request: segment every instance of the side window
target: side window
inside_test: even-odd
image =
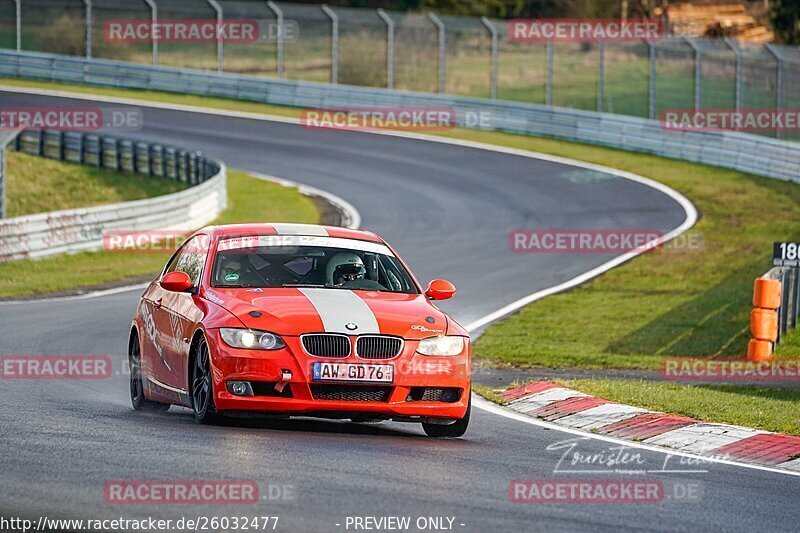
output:
[[[209,238],[205,235],[197,235],[185,243],[178,253],[171,259],[164,273],[176,271],[181,271],[186,273],[196,286],[199,281],[208,253]]]

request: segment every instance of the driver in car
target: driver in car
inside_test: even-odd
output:
[[[329,261],[326,268],[327,279],[330,285],[339,287],[351,282],[364,279],[366,272],[362,259],[357,254],[346,252],[335,254]]]

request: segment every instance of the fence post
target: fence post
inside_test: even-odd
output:
[[[648,106],[648,116],[651,120],[656,118],[656,80],[657,72],[656,67],[657,63],[656,58],[656,44],[648,40],[644,40],[648,46],[649,68],[649,83]]]
[[[85,42],[86,58],[91,60],[92,56],[92,39],[93,35],[92,26],[93,22],[92,11],[92,0],[83,0],[85,7],[85,15],[86,31]]]
[[[796,267],[793,269],[794,273],[794,284],[793,305],[792,328],[796,328],[797,326],[798,317],[800,314],[800,309],[798,308],[800,305],[800,267]]]
[[[743,59],[741,50],[737,43],[732,39],[726,36],[724,40],[726,44],[734,53],[736,57],[735,78],[735,109],[738,113],[741,109],[743,81]]]
[[[21,16],[22,0],[14,0],[15,4],[15,18],[16,20],[15,24],[16,44],[16,51],[20,52],[22,48],[22,25]]]
[[[782,55],[778,51],[772,44],[764,44],[766,50],[776,59],[776,99],[775,103],[776,111],[780,112],[784,106],[783,98],[784,96],[784,63]],[[783,136],[781,130],[776,128],[776,138],[781,139]]]
[[[284,16],[282,11],[274,1],[270,0],[266,2],[268,6],[276,16],[276,22],[278,27],[277,50],[277,71],[278,79],[282,79],[284,72],[284,30],[283,26],[284,22]]]
[[[434,12],[429,12],[428,17],[438,30],[438,68],[439,72],[438,79],[438,92],[441,94],[445,93],[446,87],[446,39],[445,26],[439,17]]]
[[[481,21],[489,31],[491,36],[491,65],[490,84],[491,100],[497,100],[498,83],[498,33],[496,27],[486,16],[481,17]]]
[[[339,54],[339,19],[335,12],[326,4],[322,4],[320,7],[324,14],[330,19],[331,23],[331,84],[338,84]]]
[[[598,45],[598,74],[597,97],[597,112],[603,112],[604,102],[604,89],[605,55],[605,41],[600,41]]]
[[[702,105],[702,56],[700,47],[696,44],[692,38],[684,37],[683,39],[692,49],[694,53],[694,111],[696,112],[700,110]]]
[[[152,39],[152,61],[153,65],[157,65],[159,61],[158,52],[158,39],[155,30],[157,26],[158,20],[158,15],[157,6],[154,0],[143,0],[149,6],[151,13],[151,24],[153,28],[153,31],[151,31]]]
[[[218,72],[224,72],[224,41],[222,35],[221,29],[224,23],[224,17],[222,8],[216,0],[207,0],[207,2],[214,10],[216,14],[217,54]]]
[[[6,210],[6,192],[5,187],[7,167],[6,164],[6,149],[8,144],[12,137],[6,137],[5,134],[1,140],[0,138],[0,219],[5,218]]]
[[[377,14],[386,25],[387,29],[387,54],[386,58],[387,78],[387,89],[393,89],[394,85],[394,22],[388,14],[383,9],[379,8],[376,11]]]
[[[546,96],[546,105],[551,106],[553,105],[553,67],[554,53],[552,41],[548,40],[546,44]]]

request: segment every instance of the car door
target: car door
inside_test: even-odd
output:
[[[163,316],[163,322],[155,321],[163,336],[164,359],[166,384],[173,388],[189,392],[188,362],[190,345],[190,338],[195,326],[203,316],[196,304],[196,294],[188,292],[181,293],[164,291],[161,312]],[[201,234],[193,237],[184,244],[177,256],[177,260],[170,271],[186,272],[196,288],[199,284],[204,265],[207,259],[209,238],[205,235]]]
[[[168,313],[163,308],[164,301],[171,297],[171,293],[162,288],[158,279],[150,285],[142,296],[140,311],[142,330],[141,340],[142,354],[142,373],[152,394],[171,400],[175,398],[175,391],[171,391],[163,386],[173,380],[170,376],[173,372],[168,360],[168,346],[172,342],[169,335],[171,330]],[[175,270],[180,256],[179,252],[172,256],[162,274]]]

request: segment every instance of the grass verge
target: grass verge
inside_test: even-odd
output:
[[[64,255],[38,260],[22,260],[0,264],[0,298],[13,298],[26,297],[85,287],[101,286],[109,283],[155,275],[163,266],[171,253],[107,253],[98,251]],[[293,188],[289,188],[254,178],[241,171],[228,170],[228,207],[214,223],[222,224],[241,222],[275,221],[313,223],[318,221],[319,214],[312,201]]]
[[[45,212],[137,200],[177,192],[185,187],[180,182],[59,161],[15,152],[8,152],[7,165],[7,202],[8,216],[12,217]]]
[[[673,383],[614,380],[582,380],[556,380],[557,384],[609,400],[653,410],[686,416],[699,420],[737,425],[792,435],[800,435],[800,391],[794,390],[761,388],[748,386],[714,385],[689,385]]]

